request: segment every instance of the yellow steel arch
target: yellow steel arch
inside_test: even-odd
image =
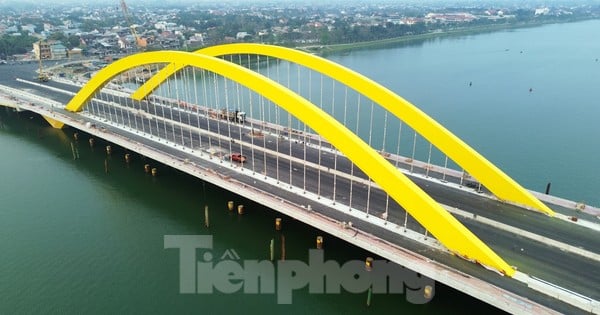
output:
[[[502,171],[436,121],[412,104],[388,89],[356,72],[323,58],[293,49],[277,46],[257,44],[231,44],[208,47],[194,52],[214,56],[219,56],[235,54],[255,54],[273,57],[292,62],[329,76],[360,92],[402,120],[478,180],[500,199],[509,201],[531,207],[552,216],[554,212]],[[131,96],[135,99],[141,100],[152,91],[168,77],[182,68],[174,67],[167,67],[150,79]]]
[[[76,94],[65,108],[71,111],[79,111],[92,96],[97,91],[112,78],[118,74],[135,67],[150,64],[174,62],[167,66],[173,70],[184,65],[205,69],[233,80],[262,95],[302,121],[326,139],[345,155],[387,192],[433,235],[450,250],[470,259],[474,259],[483,264],[492,267],[509,276],[513,275],[515,271],[501,258],[428,195],[367,144],[335,119],[307,100],[290,90],[274,81],[248,69],[220,59],[204,55],[182,52],[165,51],[137,54],[116,61],[100,71]]]

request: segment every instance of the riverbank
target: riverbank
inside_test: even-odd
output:
[[[376,48],[392,44],[408,43],[440,38],[488,33],[505,30],[537,27],[550,24],[569,23],[578,22],[588,20],[592,20],[595,18],[578,18],[574,19],[568,20],[529,21],[521,23],[514,23],[498,24],[454,29],[443,31],[437,31],[424,34],[411,35],[372,41],[339,44],[325,45],[316,45],[297,47],[297,49],[320,55],[324,55],[360,49],[365,49]]]

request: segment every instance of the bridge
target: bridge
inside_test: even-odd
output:
[[[40,114],[54,127],[61,128],[65,125],[110,142],[258,202],[435,280],[446,284],[506,311],[514,313],[599,313],[600,258],[598,208],[526,190],[461,140],[409,102],[377,83],[349,69],[316,56],[287,48],[252,44],[234,44],[206,48],[192,53],[169,51],[140,53],[118,60],[99,71],[86,83],[57,78],[47,83],[32,82],[32,73],[15,72],[4,76],[0,90],[0,104]]]

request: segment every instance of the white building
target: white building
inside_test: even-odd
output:
[[[546,8],[540,8],[535,10],[535,15],[545,15],[549,14],[550,10],[548,7],[544,7]]]

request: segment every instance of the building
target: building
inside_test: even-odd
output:
[[[50,45],[51,57],[51,59],[63,59],[67,58],[67,48],[59,41],[56,42]]]
[[[36,59],[47,59],[51,58],[51,54],[50,47],[49,43],[46,41],[40,41],[33,43],[33,49]]]
[[[251,37],[251,35],[246,32],[237,32],[236,37],[237,40],[244,40],[248,37]]]
[[[74,48],[68,51],[68,55],[70,59],[79,59],[83,57],[82,50],[83,49],[78,48]]]
[[[47,41],[40,41],[33,43],[33,48],[36,59],[62,59],[67,58],[67,48],[61,43],[63,42],[52,40]]]
[[[548,15],[550,13],[550,9],[547,7],[543,7],[545,8],[539,8],[535,10],[534,15],[538,16],[539,15]]]
[[[21,27],[22,31],[25,31],[31,33],[29,34],[34,34],[36,29],[36,26],[32,24],[28,24],[26,25],[22,25]]]
[[[428,22],[452,23],[470,22],[478,18],[472,14],[464,12],[457,12],[455,13],[429,13],[425,16],[425,20]]]
[[[196,33],[192,36],[190,36],[190,37],[186,44],[190,47],[197,47],[204,46],[204,37],[202,33]]]

